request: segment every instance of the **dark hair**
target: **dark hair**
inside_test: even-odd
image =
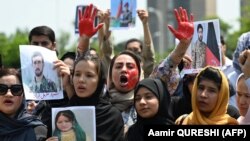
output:
[[[203,71],[202,70],[198,76],[197,81],[198,79],[197,84],[197,85],[203,80],[208,79],[214,82],[217,86],[220,91],[222,81],[222,77],[218,69],[217,69],[213,67],[209,67],[205,68]]]
[[[38,26],[34,28],[30,31],[29,36],[29,42],[31,42],[32,36],[40,36],[44,35],[42,36],[47,36],[52,43],[56,42],[55,41],[55,34],[54,32],[50,27],[46,26]]]
[[[223,36],[221,34],[220,38],[222,46],[223,45],[225,45],[225,41]]]
[[[32,65],[33,63],[33,58],[37,56],[41,56],[42,58],[42,63],[44,63],[43,54],[42,56],[41,52],[34,52],[31,58],[32,58]]]
[[[117,57],[119,57],[121,55],[127,55],[132,57],[135,61],[138,68],[139,73],[139,77],[140,79],[141,71],[140,60],[138,56],[132,52],[128,50],[126,50],[119,53],[119,54],[113,57],[110,64],[109,73],[109,79],[112,80],[112,69],[114,65],[114,63]]]
[[[75,60],[76,56],[76,53],[74,52],[66,52],[61,58],[60,60],[64,61],[65,59],[70,58],[70,59]]]
[[[2,55],[0,53],[0,68],[4,67],[3,66],[2,59]]]
[[[190,82],[194,82],[195,78],[196,78],[197,74],[185,74],[183,78],[183,83],[187,84],[186,85],[190,83]]]
[[[95,92],[93,93],[96,94],[92,97],[99,97],[103,90],[104,86],[105,83],[106,85],[106,77],[105,77],[103,65],[100,59],[95,55],[93,55],[88,52],[87,53],[83,55],[76,59],[75,64],[74,62],[73,75],[74,78],[75,69],[75,66],[81,61],[91,61],[95,64],[97,73],[98,73],[98,79],[99,77],[98,84],[98,85]]]
[[[64,116],[68,118],[71,123],[72,121],[72,127],[75,133],[76,139],[78,141],[82,140],[85,141],[86,139],[86,135],[82,128],[81,127],[78,123],[78,122],[75,117],[74,113],[70,110],[62,110],[64,111],[59,111],[56,116],[55,119],[55,130],[53,134],[54,135],[55,135],[59,137],[59,140],[61,140],[61,132],[59,128],[58,130],[57,123],[58,119],[60,116]]]
[[[135,38],[131,38],[133,39],[129,39],[125,44],[125,51],[127,48],[129,43],[134,42],[138,42],[140,45],[141,51],[143,49],[143,45],[142,41],[139,40]]]
[[[97,48],[90,47],[89,52],[92,51],[96,52],[94,53],[96,54],[92,54],[94,55],[98,57],[99,57],[98,53],[96,49]]]
[[[127,2],[123,5],[125,6],[129,6],[129,3]]]
[[[90,48],[89,50],[97,51],[95,48],[91,47]]]
[[[12,68],[1,68],[0,71],[0,78],[2,78],[4,76],[12,75],[16,76],[19,80],[22,85],[22,83],[21,72],[16,69]]]
[[[203,26],[200,24],[198,24],[197,29],[197,31],[201,28],[203,32]]]

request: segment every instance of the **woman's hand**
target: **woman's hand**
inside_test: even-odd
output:
[[[81,10],[78,10],[79,16],[79,22],[78,24],[79,28],[79,32],[80,36],[86,35],[89,39],[90,38],[103,26],[103,23],[98,24],[97,27],[94,27],[94,23],[97,12],[97,8],[95,6],[94,8],[92,4],[88,5],[90,6],[87,6],[84,12],[84,14],[82,14]]]
[[[193,16],[191,13],[190,18],[190,22],[188,19],[187,13],[185,8],[184,10],[181,6],[178,13],[177,9],[174,10],[175,16],[177,20],[178,24],[178,27],[176,31],[171,25],[168,25],[169,30],[173,33],[175,37],[181,41],[184,40],[191,40],[192,36],[193,36],[194,30]]]
[[[250,50],[246,50],[244,51],[240,54],[238,59],[239,61],[239,63],[241,67],[242,72],[243,72],[246,79],[250,78]]]

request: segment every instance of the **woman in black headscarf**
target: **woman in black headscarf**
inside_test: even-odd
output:
[[[96,114],[96,130],[97,136],[96,140],[101,141],[119,141],[123,139],[123,133],[124,131],[123,126],[124,126],[122,117],[118,109],[114,107],[107,101],[101,97],[106,80],[101,62],[96,56],[87,53],[87,54],[78,58],[75,63],[73,73],[73,82],[75,93],[70,100],[70,106],[95,106]]]
[[[22,84],[21,81],[21,76],[19,72],[17,70],[13,69],[0,69],[0,140],[3,141],[42,141],[46,139],[47,133],[47,129],[45,125],[39,120],[34,116],[30,115],[25,112],[25,102]]]
[[[169,113],[170,96],[163,83],[160,79],[157,79],[147,78],[145,79],[140,81],[136,87],[134,91],[134,103],[137,114],[137,122],[129,128],[128,132],[126,135],[126,140],[131,141],[143,141],[143,127],[146,125],[170,125],[174,124]]]

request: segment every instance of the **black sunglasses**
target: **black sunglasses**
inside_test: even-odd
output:
[[[5,95],[7,92],[9,88],[13,96],[21,96],[23,92],[23,90],[22,85],[18,84],[12,85],[9,87],[8,86],[4,84],[0,84],[0,95]]]

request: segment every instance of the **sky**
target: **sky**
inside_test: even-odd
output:
[[[240,0],[219,0],[215,1],[217,2],[217,13],[220,18],[224,20],[225,20],[225,22],[230,24],[232,25],[232,29],[231,32],[235,30],[238,30],[240,27],[240,25],[238,21],[240,17]]]
[[[109,0],[5,0],[0,2],[0,15],[1,19],[0,28],[0,32],[4,32],[8,35],[15,32],[17,28],[23,29],[27,28],[30,31],[33,27],[41,25],[46,25],[52,28],[55,31],[56,37],[62,30],[71,33],[71,41],[77,41],[78,35],[75,34],[74,28],[74,24],[76,9],[76,5],[86,5],[92,3],[102,10],[110,9],[111,4]],[[115,38],[115,43],[123,41],[133,37],[138,38],[143,37],[143,29],[138,17],[137,18],[136,28],[135,26],[129,33],[126,29],[113,31],[113,34]],[[139,0],[137,3],[137,8],[141,8],[146,9],[146,0]]]
[[[51,27],[55,32],[57,37],[61,31],[65,31],[71,33],[71,42],[76,41],[78,36],[74,32],[74,23],[76,8],[77,5],[86,5],[92,3],[102,10],[110,9],[110,0],[1,0],[0,5],[0,15],[1,19],[0,28],[0,32],[4,32],[8,35],[15,32],[17,28],[23,29],[27,28],[29,30],[36,26],[42,25],[46,25]],[[218,16],[227,22],[233,25],[233,29],[239,28],[239,24],[237,24],[237,20],[239,17],[239,0],[217,0],[217,8]],[[126,29],[122,29],[113,31],[114,41],[115,44],[133,37],[137,38],[141,38],[143,35],[143,29],[141,23],[137,15],[137,20],[135,28],[129,30],[129,33]],[[147,5],[145,0],[137,0],[137,9],[145,9]]]

